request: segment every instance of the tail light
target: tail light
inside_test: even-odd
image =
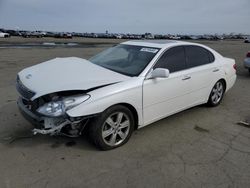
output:
[[[235,70],[236,72],[237,68],[236,63],[235,65],[234,63],[233,67]]]
[[[250,58],[250,52],[248,52],[246,56],[246,57]]]

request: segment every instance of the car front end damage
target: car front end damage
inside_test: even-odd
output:
[[[82,103],[91,97],[82,91],[64,91],[46,95],[32,100],[32,98],[36,93],[25,87],[18,78],[16,87],[19,92],[20,96],[17,102],[19,109],[21,113],[30,123],[34,125],[33,133],[36,134],[60,135],[64,135],[74,137],[81,135],[82,131],[89,121],[89,119],[95,115],[80,117],[71,117],[67,114],[67,110],[69,110]]]

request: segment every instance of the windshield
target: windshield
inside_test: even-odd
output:
[[[114,47],[108,49],[104,51],[89,59],[92,63],[122,74],[130,76],[138,76],[145,68],[157,53],[159,50],[159,48],[155,48],[139,46],[121,44]]]

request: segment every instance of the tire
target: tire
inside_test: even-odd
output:
[[[134,116],[130,110],[124,106],[120,105],[115,105],[117,106],[110,107],[97,117],[93,119],[90,123],[88,132],[91,140],[99,149],[104,150],[108,150],[116,148],[121,146],[127,142],[131,136],[135,126]]]
[[[250,75],[250,68],[248,68],[249,73]]]
[[[209,97],[207,104],[212,107],[218,106],[221,102],[223,98],[225,91],[225,83],[221,80],[220,80],[217,82],[216,83],[212,89],[212,90]]]

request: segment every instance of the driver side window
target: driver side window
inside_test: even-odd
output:
[[[166,51],[160,58],[156,64],[155,63],[154,69],[157,68],[163,68],[168,69],[170,73],[176,72],[179,71],[186,69],[186,63],[185,56],[184,47],[180,46],[176,47],[174,47]]]

